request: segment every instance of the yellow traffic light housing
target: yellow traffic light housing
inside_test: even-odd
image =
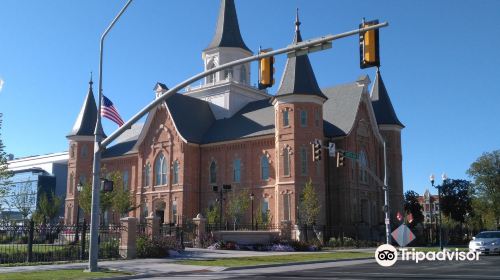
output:
[[[313,161],[321,161],[322,153],[321,148],[322,150],[322,146],[320,141],[318,140],[314,140],[316,141],[312,143],[313,157]]]
[[[344,165],[344,158],[345,160],[344,153],[342,151],[338,151],[336,157],[337,155],[337,167],[343,167]]]
[[[269,57],[268,57],[260,59],[259,64],[259,89],[264,89],[273,86],[275,82],[274,77],[274,71],[275,73],[274,64],[275,61],[273,56]],[[268,52],[272,50],[273,49],[264,49],[266,50],[261,50],[260,49],[259,54]]]
[[[379,46],[379,29],[373,29],[360,34],[359,38],[360,50],[360,68],[362,69],[372,67],[380,67]],[[364,28],[378,24],[380,21],[376,20],[365,22],[364,20],[359,26],[359,28]]]

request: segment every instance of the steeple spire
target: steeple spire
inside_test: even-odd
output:
[[[216,27],[216,31],[211,43],[209,45],[206,50],[221,47],[226,47],[241,48],[249,52],[252,52],[245,44],[243,40],[240,32],[234,0],[221,0],[220,8]]]
[[[374,84],[372,88],[371,97],[372,102],[374,111],[378,124],[395,125],[402,127],[405,127],[399,120],[394,109],[388,93],[385,86],[381,76],[379,68],[377,66],[376,77]]]
[[[300,56],[292,57],[288,58],[278,91],[276,94],[277,98],[279,96],[295,94],[308,95],[313,95],[321,97],[326,100],[327,98],[322,92],[318,85],[309,59],[307,55],[302,55]],[[293,44],[296,44],[302,41],[300,30],[300,25],[298,9],[297,8],[295,23],[295,34]]]
[[[77,118],[71,131],[67,137],[78,136],[93,136],[97,119],[97,106],[94,97],[93,92],[93,88],[92,73],[91,73],[88,92],[79,114]]]

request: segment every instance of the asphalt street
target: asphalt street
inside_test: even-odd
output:
[[[279,267],[239,270],[215,272],[199,271],[199,272],[180,275],[179,274],[159,277],[154,279],[236,279],[240,280],[247,279],[359,279],[500,279],[500,256],[482,256],[479,261],[447,261],[421,262],[417,263],[408,261],[399,261],[392,267],[382,267],[373,261],[361,261],[341,264],[340,262],[314,265],[306,265]]]

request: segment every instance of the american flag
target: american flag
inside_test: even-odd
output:
[[[103,98],[101,108],[101,116],[109,119],[114,122],[119,126],[123,126],[124,122],[120,115],[114,106],[110,99],[103,95]]]

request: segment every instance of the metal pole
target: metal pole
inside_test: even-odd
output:
[[[390,232],[391,231],[390,224],[390,212],[388,194],[388,189],[387,166],[387,165],[386,144],[384,140],[383,144],[384,160],[384,188],[383,186],[384,194],[384,201],[385,205],[384,209],[385,213],[385,218],[386,238],[386,244],[390,244],[391,243],[391,239]]]
[[[252,196],[251,203],[251,216],[252,230],[254,230],[254,203],[253,198]]]
[[[99,79],[98,104],[97,120],[95,130],[93,168],[92,198],[91,211],[91,222],[88,271],[93,272],[98,271],[98,235],[100,203],[100,182],[99,178],[101,154],[101,143],[103,135],[101,120],[102,85],[103,65],[103,57],[104,39],[111,29],[133,0],[128,0],[127,2],[102,35],[100,41]]]
[[[222,185],[220,191],[220,196],[219,200],[220,200],[219,219],[219,231],[221,230],[222,226],[222,216],[223,210],[222,212],[223,203],[222,201],[223,199]]]
[[[438,187],[438,194],[439,204],[438,202],[439,208],[439,240],[441,252],[443,250],[442,235],[442,222],[441,209],[440,205],[441,199],[441,187]]]
[[[273,51],[263,53],[230,62],[210,69],[200,73],[180,83],[169,90],[146,106],[123,125],[101,142],[101,147],[105,147],[115,140],[119,136],[128,129],[136,122],[153,109],[159,105],[172,95],[189,85],[207,76],[225,69],[250,62],[285,53],[289,53],[293,54],[297,51],[303,51],[313,46],[321,45],[331,41],[361,33],[371,30],[377,29],[388,26],[388,22],[384,22],[379,24],[334,35],[329,35],[321,37],[318,39],[307,40],[284,48]]]

